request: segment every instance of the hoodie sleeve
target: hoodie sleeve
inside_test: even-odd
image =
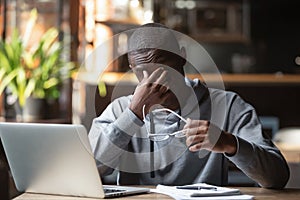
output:
[[[128,145],[133,135],[139,130],[143,123],[131,110],[127,108],[129,101],[127,98],[123,97],[112,102],[104,111],[100,116],[94,119],[91,128],[89,132],[89,139],[91,146],[99,171],[103,175],[109,174],[118,166],[121,155],[126,151],[127,151]]]
[[[262,126],[259,121],[256,113],[253,107],[242,100],[236,93],[229,102],[228,121],[228,131],[236,136],[238,147],[236,154],[232,156],[225,155],[230,160],[248,176],[264,187],[269,188],[283,188],[286,184],[289,178],[289,168],[284,158],[279,150],[262,130]]]

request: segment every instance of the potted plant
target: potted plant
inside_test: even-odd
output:
[[[39,102],[42,102],[41,108],[45,111],[45,103],[49,100],[54,100],[59,98],[60,94],[60,87],[66,79],[70,78],[73,70],[74,70],[74,63],[65,61],[62,57],[62,43],[58,41],[58,30],[54,28],[50,28],[46,32],[35,45],[28,49],[25,42],[21,37],[17,30],[14,31],[10,40],[0,41],[0,95],[6,87],[18,99],[17,103],[23,112],[25,118],[31,111],[28,111],[28,106],[34,108],[39,108]],[[35,116],[27,116],[35,121]]]

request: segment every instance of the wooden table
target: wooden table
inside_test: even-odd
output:
[[[289,189],[277,190],[267,189],[255,187],[238,187],[241,191],[244,194],[253,195],[255,200],[299,200],[300,198],[300,189]],[[94,200],[96,199],[89,198],[85,198],[67,197],[63,196],[47,195],[35,194],[25,193],[13,199],[16,200],[40,200],[44,199],[51,200]],[[143,194],[131,196],[124,197],[120,198],[115,198],[118,199],[127,200],[148,199],[164,200],[168,200],[173,199],[165,195],[154,193],[151,193],[147,194]]]

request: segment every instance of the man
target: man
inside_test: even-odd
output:
[[[89,135],[90,141],[99,171],[103,175],[108,175],[116,169],[119,171],[118,178],[118,184],[136,184],[151,185],[155,184],[180,185],[202,182],[218,185],[227,185],[227,161],[231,161],[247,175],[262,186],[269,188],[283,188],[289,179],[289,170],[285,160],[279,151],[263,132],[255,111],[253,107],[243,101],[237,94],[217,89],[207,88],[205,84],[198,80],[190,80],[184,77],[185,50],[181,48],[171,30],[161,24],[151,23],[142,26],[134,31],[129,40],[128,45],[129,51],[128,56],[130,67],[136,75],[139,81],[133,95],[119,98],[113,101],[100,116],[94,119]]]

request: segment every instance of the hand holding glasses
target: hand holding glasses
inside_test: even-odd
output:
[[[177,138],[182,138],[186,136],[185,132],[187,131],[185,130],[181,130],[171,133],[149,133],[148,129],[146,127],[147,135],[148,133],[148,138],[154,141],[162,141],[166,140],[171,136],[173,136]],[[184,122],[187,123],[187,120],[183,118],[183,117],[179,115],[175,112],[174,111],[167,108],[158,108],[160,109],[156,109],[150,112],[152,112],[153,113],[166,111],[171,113],[178,117],[180,119]],[[143,107],[143,117],[145,120],[145,104]],[[150,118],[150,123],[153,123],[151,119]],[[151,127],[151,124],[150,125]]]

